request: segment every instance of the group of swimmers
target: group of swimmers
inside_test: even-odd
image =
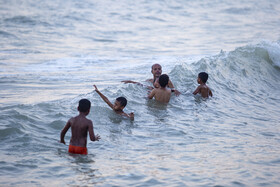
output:
[[[71,126],[71,132],[72,134],[68,150],[69,153],[78,154],[87,154],[87,135],[89,132],[90,140],[93,141],[99,141],[100,137],[98,134],[94,135],[93,122],[85,117],[90,113],[91,103],[88,99],[80,99],[78,109],[79,115],[75,117],[70,118],[61,132],[60,137],[60,142],[65,144],[64,138],[66,133]],[[148,96],[149,99],[156,98],[154,99],[158,101],[164,103],[168,103],[170,99],[172,91],[178,97],[181,93],[177,90],[176,90],[173,84],[169,78],[167,74],[162,74],[162,67],[158,64],[154,64],[151,71],[153,75],[153,79],[148,79],[147,81],[152,83],[154,87],[150,86],[146,87],[151,90]],[[122,116],[127,117],[134,121],[134,112],[128,114],[123,111],[127,103],[126,98],[122,97],[118,97],[112,105],[108,98],[101,93],[98,89],[96,85],[93,85],[97,94],[106,102],[113,111]],[[194,95],[199,94],[204,98],[208,98],[209,96],[213,96],[211,89],[206,85],[208,78],[208,74],[205,72],[200,72],[197,77],[197,81],[199,85],[193,93]],[[127,83],[131,83],[140,85],[145,86],[138,82],[127,80],[121,82]]]

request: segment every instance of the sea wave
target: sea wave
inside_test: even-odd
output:
[[[222,51],[217,55],[206,57],[192,63],[182,63],[174,66],[170,73],[171,77],[175,78],[174,81],[182,90],[186,86],[192,89],[197,85],[196,78],[198,73],[204,71],[209,74],[209,78],[208,82],[213,88],[217,90],[221,89],[234,91],[248,89],[265,89],[263,90],[274,88],[276,89],[279,85],[278,81],[280,77],[280,47],[279,42],[271,43],[273,42],[261,42],[261,43],[237,48],[233,51],[228,52]]]
[[[51,72],[62,72],[63,62],[70,73],[76,66],[89,68],[94,72],[99,72],[94,67],[104,67],[103,73],[110,72],[112,82],[105,84],[105,79],[109,79],[109,75],[97,74],[98,79],[89,80],[101,80],[97,85],[100,90],[112,103],[117,96],[126,96],[128,103],[124,110],[126,113],[135,112],[135,120],[131,121],[114,113],[93,89],[92,84],[86,85],[92,90],[85,93],[80,92],[76,95],[52,101],[44,101],[36,96],[36,103],[8,105],[0,108],[1,114],[0,140],[2,144],[3,160],[1,164],[3,171],[2,178],[11,176],[10,171],[18,172],[19,179],[13,179],[20,185],[31,179],[25,174],[33,171],[31,180],[38,178],[38,185],[47,183],[45,178],[55,171],[65,177],[76,177],[80,173],[70,173],[64,168],[66,164],[71,170],[77,166],[95,167],[99,169],[101,178],[103,173],[107,174],[112,165],[123,168],[123,163],[128,167],[134,168],[137,162],[137,171],[144,178],[137,182],[149,185],[156,182],[144,180],[153,174],[140,172],[151,168],[161,172],[160,176],[165,175],[168,169],[177,176],[178,168],[183,170],[182,163],[188,167],[193,171],[198,175],[202,170],[206,170],[210,173],[220,170],[226,172],[229,166],[221,163],[231,163],[235,166],[239,164],[244,168],[252,167],[257,169],[261,166],[271,168],[271,175],[277,176],[277,170],[269,165],[279,163],[278,154],[274,151],[279,147],[277,143],[278,132],[274,131],[279,123],[279,107],[274,103],[279,103],[279,86],[280,70],[277,64],[279,59],[278,43],[263,42],[258,44],[243,46],[229,52],[222,51],[217,55],[200,58],[192,61],[180,59],[180,63],[173,65],[170,61],[179,57],[168,58],[168,62],[162,57],[154,58],[145,64],[131,66],[126,68],[127,73],[122,78],[127,78],[133,74],[136,81],[147,76],[151,76],[150,69],[152,63],[161,63],[165,71],[182,94],[178,97],[172,96],[169,104],[161,105],[153,100],[147,100],[147,89],[135,84],[126,84],[120,83],[120,77],[126,64],[114,65],[119,59],[108,60],[97,57],[77,57],[73,59],[60,59],[38,64],[30,64],[31,70],[22,68],[24,73],[43,76],[43,68]],[[60,133],[69,118],[78,114],[77,108],[78,102],[82,98],[88,98],[92,103],[91,112],[87,117],[93,121],[95,133],[101,136],[101,141],[93,143],[88,141],[89,154],[84,161],[68,155],[66,146],[59,143]],[[213,91],[214,97],[208,100],[199,100],[191,94],[197,85],[196,78],[199,71],[205,71],[209,73],[209,79],[207,83]],[[60,78],[65,81],[65,85],[55,81],[58,86],[64,87],[78,77],[74,74],[69,75],[72,79],[66,79],[64,75],[58,73]],[[206,164],[201,167],[201,171],[196,168],[202,159],[209,163],[215,163],[216,157],[220,157],[220,162],[213,165]],[[114,183],[119,183],[119,172],[112,169],[111,174]],[[157,166],[162,163],[162,158],[169,159],[164,169]],[[241,181],[245,178],[241,175],[232,183],[236,184]],[[65,141],[69,144],[71,132],[66,133]],[[12,184],[9,179],[4,179],[2,184]],[[51,79],[55,74],[45,74],[46,78]],[[246,172],[251,175],[256,170],[247,169]],[[94,159],[94,163],[87,164],[87,159]],[[79,80],[78,89],[85,87]],[[263,171],[257,171],[257,176],[263,176]],[[53,181],[64,181],[54,176]],[[127,180],[134,181],[134,177],[129,176]],[[80,80],[92,78],[87,75]],[[241,168],[234,168],[237,172],[241,172]],[[170,167],[170,162],[174,163],[175,167]],[[110,167],[104,169],[104,163]],[[143,84],[150,84],[141,79]],[[222,183],[218,178],[216,184]],[[175,179],[180,182],[186,179]],[[245,157],[241,160],[235,158]],[[82,171],[81,176],[86,176]],[[104,181],[109,177],[105,176]]]

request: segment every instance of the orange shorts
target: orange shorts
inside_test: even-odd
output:
[[[87,155],[88,153],[87,152],[87,148],[85,147],[83,147],[70,145],[69,146],[68,152],[71,153],[76,154],[80,154]]]

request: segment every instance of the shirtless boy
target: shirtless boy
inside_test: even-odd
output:
[[[193,93],[195,96],[198,92],[203,98],[208,98],[210,94],[211,98],[213,96],[212,92],[208,86],[207,87],[206,83],[208,79],[208,74],[206,72],[202,72],[198,74],[198,76],[197,80],[198,84],[200,84]]]
[[[158,81],[158,79],[162,73],[162,68],[160,64],[153,64],[151,68],[151,73],[153,74],[153,78],[152,79],[148,79],[145,81],[150,82],[153,84],[153,87],[148,87],[149,89],[158,88],[160,87]],[[177,96],[181,94],[178,90],[176,90],[172,82],[171,81],[170,79],[168,82],[168,87],[172,89],[170,90],[175,93],[176,97]],[[142,85],[141,83],[129,80],[125,81],[123,81],[121,82],[128,83],[132,83],[140,85]]]
[[[168,75],[164,74],[159,77],[159,82],[158,80],[160,87],[158,88],[154,88],[149,95],[148,98],[151,99],[152,99],[154,96],[156,100],[163,103],[168,103],[170,99],[171,95],[171,90],[166,88],[168,84],[169,80],[169,79]]]
[[[87,153],[87,136],[89,132],[90,140],[93,141],[97,141],[101,138],[100,137],[99,135],[94,135],[93,125],[92,121],[86,118],[90,111],[91,104],[89,100],[85,99],[81,99],[79,102],[78,111],[79,111],[79,115],[75,117],[70,118],[61,132],[60,137],[60,142],[64,144],[65,144],[64,137],[69,128],[71,127],[71,130],[72,134],[69,146],[68,152],[71,153],[78,154],[82,154],[86,155]]]
[[[133,112],[129,114],[125,113],[123,110],[125,107],[127,103],[127,102],[126,98],[122,97],[118,97],[115,101],[115,102],[113,105],[108,99],[108,98],[101,93],[96,86],[97,85],[93,85],[95,89],[95,90],[99,95],[109,106],[109,107],[113,109],[113,111],[122,116],[124,116],[130,118],[132,120],[134,120],[134,114]]]

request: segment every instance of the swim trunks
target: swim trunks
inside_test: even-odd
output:
[[[76,154],[80,154],[87,155],[88,153],[87,152],[87,148],[85,147],[83,147],[70,145],[69,146],[68,152],[71,153]]]

